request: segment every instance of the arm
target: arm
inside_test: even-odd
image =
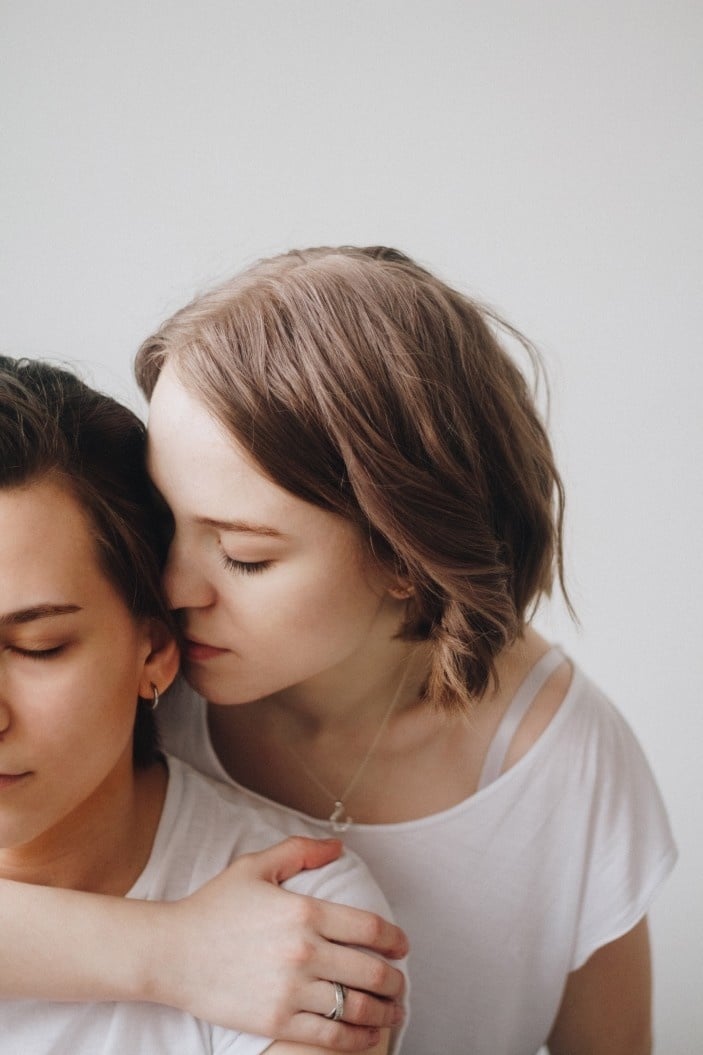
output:
[[[548,1042],[550,1055],[591,1055],[594,1051],[601,1055],[651,1055],[651,966],[647,922],[645,917],[627,934],[597,950],[582,967],[569,975],[559,1011]]]
[[[152,903],[2,881],[0,885],[0,927],[4,947],[13,949],[12,957],[0,957],[0,995],[9,998],[33,997],[50,1000],[141,1000],[168,1004],[229,1028],[348,1051],[361,1051],[378,1042],[378,1027],[389,1025],[398,1018],[395,1001],[402,993],[403,975],[380,959],[337,943],[361,945],[392,958],[406,954],[407,946],[401,930],[370,913],[324,902],[278,889],[278,884],[305,868],[319,867],[340,855],[341,844],[294,838],[259,854],[245,855],[195,893],[177,902]],[[329,1003],[329,983],[319,979],[333,979],[349,987],[344,1022],[332,1023],[323,1017]]]

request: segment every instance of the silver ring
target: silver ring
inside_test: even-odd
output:
[[[324,1017],[333,1021],[339,1021],[342,1017],[344,1013],[344,1009],[345,989],[339,982],[331,982],[334,988],[335,1002],[335,1006],[332,1011],[324,1016]]]

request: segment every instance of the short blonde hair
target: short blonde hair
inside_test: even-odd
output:
[[[184,307],[143,343],[136,358],[137,379],[149,397],[165,360],[172,362],[182,383],[206,405],[274,481],[297,496],[357,522],[375,553],[414,588],[402,636],[431,642],[433,659],[426,697],[448,710],[463,707],[486,692],[498,653],[520,633],[539,598],[551,591],[555,571],[563,585],[562,532],[564,493],[548,439],[524,377],[495,335],[503,326],[535,357],[531,344],[492,313],[445,284],[399,251],[382,247],[312,248],[265,260]]]

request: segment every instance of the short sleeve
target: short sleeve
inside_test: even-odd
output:
[[[602,716],[597,737],[590,745],[589,778],[592,782],[589,842],[581,892],[581,900],[571,970],[579,968],[599,948],[630,931],[646,914],[658,889],[675,864],[677,853],[665,808],[651,769],[634,735],[624,719],[606,699],[601,697]]]

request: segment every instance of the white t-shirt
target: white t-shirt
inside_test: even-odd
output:
[[[0,1002],[0,1055],[178,1055],[199,1055],[203,1053],[257,1055],[273,1043],[270,1039],[226,1030],[203,1022],[182,1011],[155,1004],[123,1003],[72,1004],[25,1000]],[[146,867],[127,896],[147,900],[175,900],[196,889],[225,868],[235,857],[276,844],[285,837],[262,817],[258,804],[243,797],[234,790],[201,775],[176,758],[168,758],[169,782],[160,822]],[[390,911],[383,895],[359,858],[346,852],[340,860],[321,869],[303,872],[285,884],[287,889],[367,909],[385,915]]]
[[[409,973],[412,985],[412,1011],[402,1046],[402,1055],[533,1055],[546,1040],[558,1009],[567,974],[582,965],[596,949],[626,933],[645,915],[656,890],[675,863],[676,852],[663,804],[646,760],[629,726],[603,694],[576,667],[568,693],[546,730],[518,763],[462,803],[432,816],[397,824],[353,824],[342,838],[365,859],[389,900],[396,919],[410,937]],[[170,691],[159,713],[165,746],[202,771],[229,781],[211,745],[204,702],[181,681]],[[328,824],[259,796],[231,782],[243,799],[256,805],[276,827],[290,833],[329,835]]]

